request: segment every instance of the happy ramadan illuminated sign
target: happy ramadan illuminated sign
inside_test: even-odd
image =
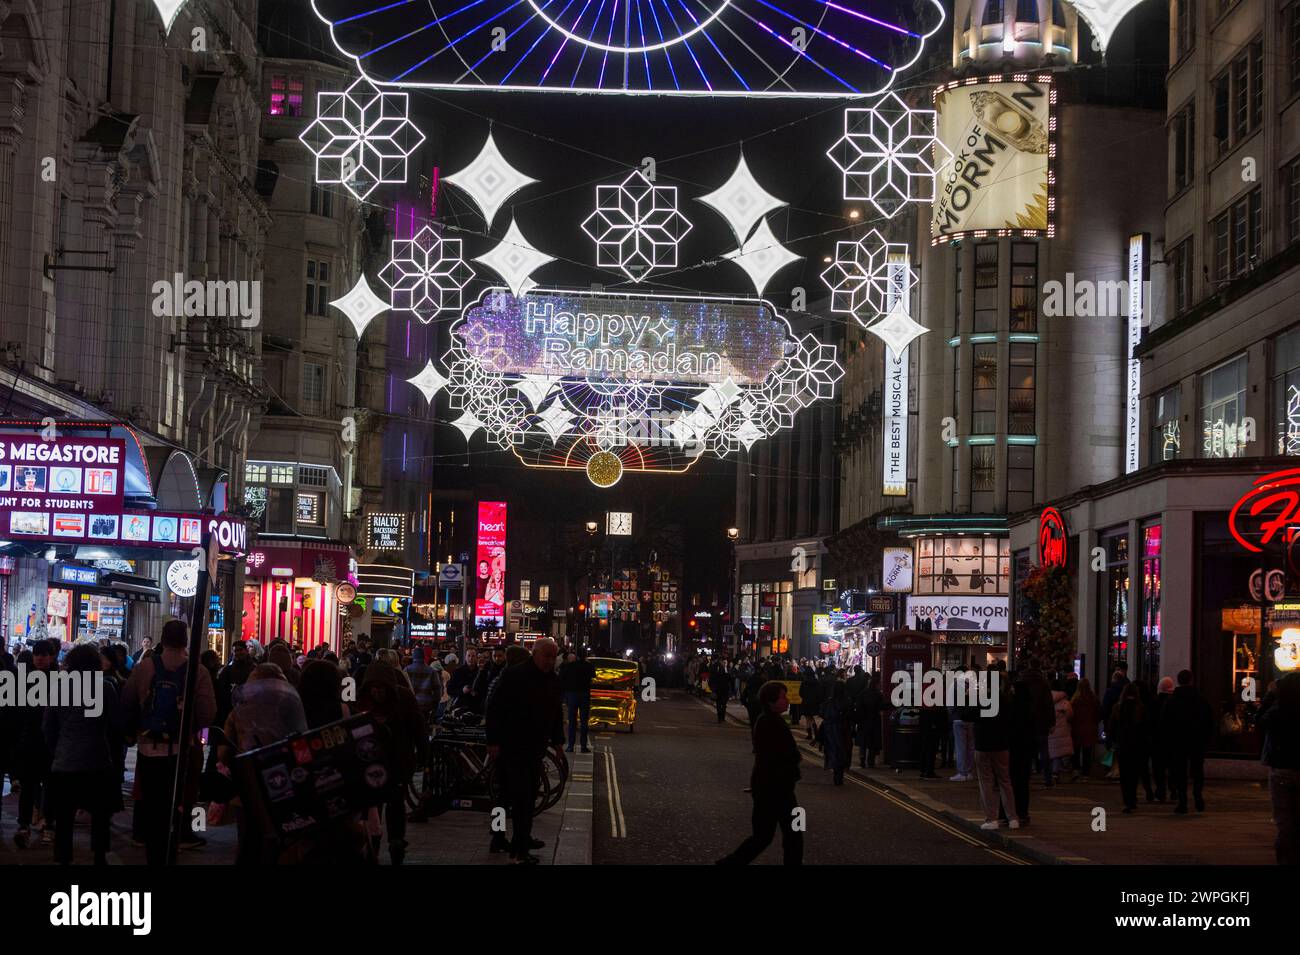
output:
[[[790,329],[765,302],[738,300],[686,300],[660,297],[571,292],[532,292],[520,298],[495,290],[470,309],[454,332],[484,369],[496,373],[596,379],[659,381],[694,384],[722,383],[730,376],[738,385],[761,384],[783,357]]]

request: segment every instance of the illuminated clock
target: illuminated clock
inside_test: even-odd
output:
[[[613,536],[632,536],[632,512],[607,512],[607,534]]]

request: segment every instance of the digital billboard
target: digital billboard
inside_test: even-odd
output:
[[[504,620],[507,523],[507,504],[503,502],[480,501],[478,507],[477,529],[475,613],[476,621],[480,625],[495,620],[500,624]]]
[[[1053,229],[1051,213],[1053,178],[1055,93],[1048,75],[1014,81],[1002,76],[972,83],[962,80],[939,87],[933,95],[937,114],[937,137],[952,153],[938,167],[931,225],[932,242],[948,242],[973,233],[1028,237],[1051,236]]]

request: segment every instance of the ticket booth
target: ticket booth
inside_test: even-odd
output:
[[[931,637],[926,633],[906,630],[886,632],[883,639],[882,662],[882,691],[887,707],[884,717],[886,725],[883,737],[885,746],[884,757],[886,764],[898,769],[919,767],[921,759],[920,708],[914,706],[892,707],[890,703],[894,688],[893,674],[902,671],[916,672],[913,668],[919,666],[922,673],[931,665]]]

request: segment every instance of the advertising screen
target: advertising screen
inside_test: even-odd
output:
[[[935,93],[938,138],[952,154],[938,169],[931,224],[932,240],[937,243],[950,241],[976,231],[1019,236],[1051,236],[1050,220],[1053,92],[1049,77],[1039,76],[1032,81],[957,83],[939,87]]]
[[[503,502],[493,502],[481,501],[478,506],[476,567],[475,616],[478,621],[503,620],[505,609],[505,582],[507,526],[507,504]]]
[[[86,539],[97,526],[102,528],[108,515],[113,522],[122,511],[125,462],[125,443],[122,439],[89,438],[66,436],[46,441],[33,434],[0,434],[0,535],[16,539],[57,538]]]

